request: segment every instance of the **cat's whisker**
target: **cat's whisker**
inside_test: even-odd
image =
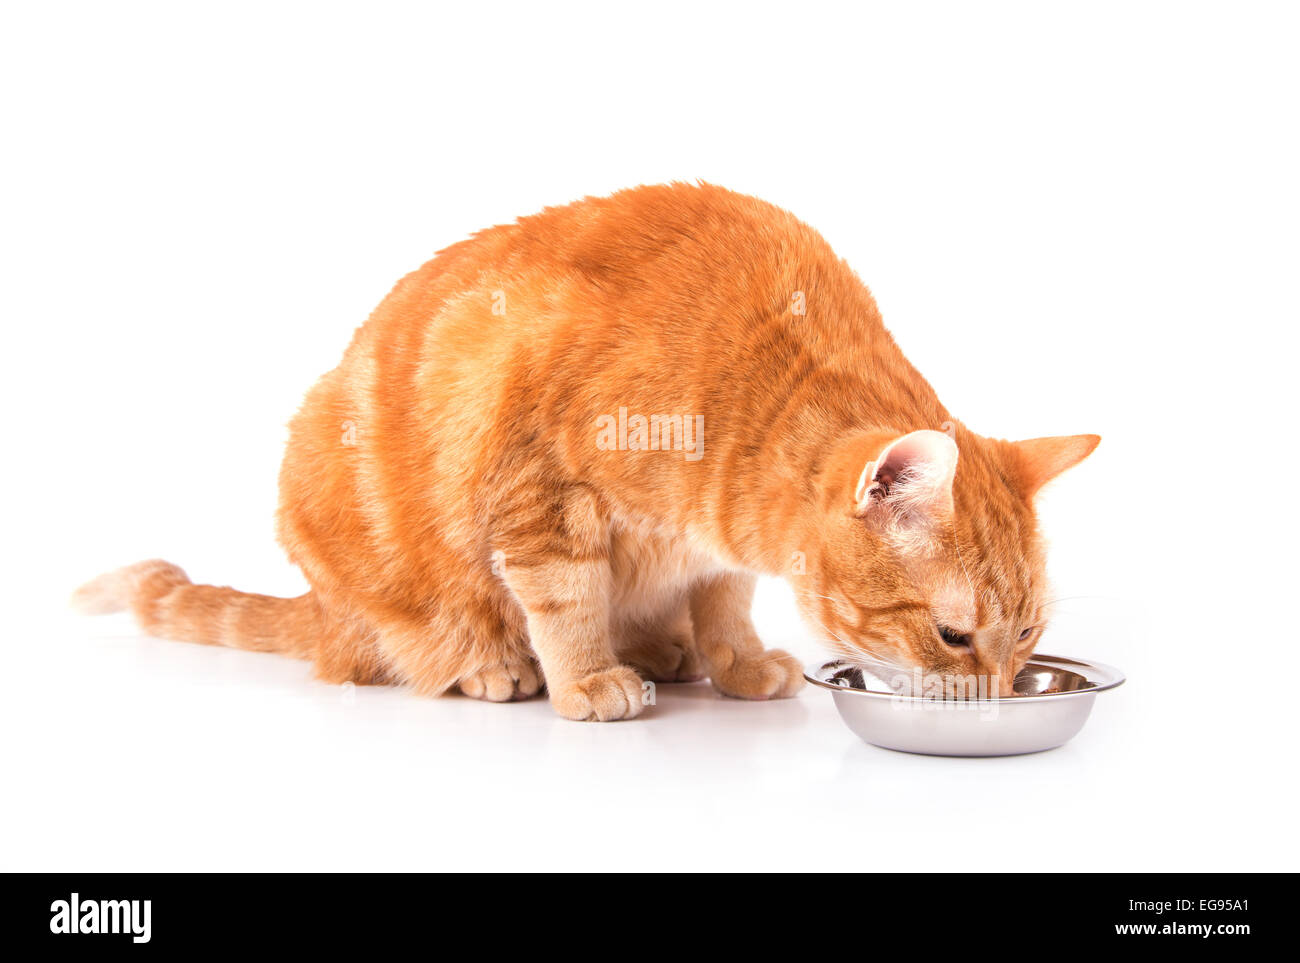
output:
[[[828,635],[834,638],[837,643],[846,647],[850,645],[847,641],[831,630],[819,620],[813,619],[816,625],[824,631]]]
[[[814,640],[824,645],[833,653],[841,657],[845,663],[873,670],[881,670],[892,673],[906,673],[911,671],[910,667],[853,646],[841,639],[822,638]]]
[[[841,604],[845,604],[843,600],[830,596],[814,593],[810,593],[810,597],[818,598],[827,600]]]
[[[1088,600],[1105,598],[1104,596],[1090,595],[1080,595],[1076,596],[1062,597],[1040,603],[1040,607],[1045,608],[1052,605],[1067,601]]]

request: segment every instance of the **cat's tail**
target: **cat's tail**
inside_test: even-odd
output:
[[[280,598],[241,592],[228,587],[193,584],[181,568],[161,560],[151,560],[106,573],[80,587],[72,596],[73,607],[86,614],[105,614],[131,610],[144,632],[157,637],[311,658],[322,631],[322,612],[312,592],[295,598]]]

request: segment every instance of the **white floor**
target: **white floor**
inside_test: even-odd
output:
[[[1182,696],[1195,677],[1158,678],[1147,646],[1130,639],[1082,652],[1075,634],[1088,632],[1087,618],[1060,617],[1052,650],[1122,662],[1131,682],[1101,698],[1079,738],[1057,751],[1010,759],[947,759],[905,755],[865,746],[842,726],[826,693],[813,689],[790,701],[761,704],[722,699],[705,684],[659,687],[657,705],[636,721],[605,725],[564,722],[543,701],[495,706],[457,697],[429,701],[396,689],[341,689],[312,681],[307,665],[275,657],[145,639],[122,617],[92,620],[61,616],[9,639],[9,681],[1,706],[5,786],[2,861],[5,870],[716,869],[1106,869],[1197,870],[1294,868],[1298,848],[1292,826],[1294,756],[1282,701],[1222,691],[1191,704]],[[785,600],[769,586],[760,606],[766,625],[779,627]]]

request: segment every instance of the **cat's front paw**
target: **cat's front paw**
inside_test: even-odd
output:
[[[715,688],[725,695],[737,698],[756,700],[793,697],[802,687],[804,683],[802,664],[784,650],[772,649],[753,656],[736,656],[735,660],[725,669],[713,672],[711,678]]]
[[[551,702],[556,711],[566,718],[579,721],[611,721],[633,718],[641,712],[643,707],[643,682],[636,672],[625,665],[591,674],[574,682],[560,684],[551,691]]]

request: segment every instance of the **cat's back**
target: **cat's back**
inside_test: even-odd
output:
[[[331,411],[360,411],[366,424],[388,436],[405,433],[426,439],[431,431],[469,445],[486,442],[493,423],[519,420],[517,410],[555,413],[569,408],[569,398],[623,392],[623,385],[658,385],[662,392],[691,397],[696,386],[744,363],[761,379],[768,368],[787,365],[792,344],[819,359],[856,352],[884,332],[869,292],[816,231],[776,205],[708,183],[640,186],[542,211],[483,231],[447,248],[399,282],[356,335],[339,367],[322,380],[314,408]],[[773,323],[791,328],[782,339],[770,336]]]
[[[762,200],[710,184],[677,182],[631,188],[603,197],[590,197],[562,206],[549,207],[508,224],[490,228],[444,250],[427,266],[434,275],[448,269],[461,273],[474,270],[517,277],[548,271],[566,274],[603,286],[625,287],[631,283],[658,280],[670,285],[682,274],[667,271],[681,264],[680,255],[711,253],[713,262],[752,267],[792,253],[814,257],[830,252],[821,236],[788,212]],[[691,263],[695,271],[708,267],[697,260]]]
[[[815,231],[775,205],[713,185],[676,183],[633,188],[556,207],[486,230],[447,248],[399,282],[355,336],[338,374],[367,384],[404,405],[414,400],[403,393],[418,382],[439,398],[472,398],[483,409],[513,369],[562,366],[613,338],[630,347],[640,340],[686,339],[706,351],[710,340],[735,340],[737,325],[758,323],[765,312],[786,307],[794,290],[838,288],[867,294]]]
[[[454,244],[401,280],[356,334],[340,365],[321,379],[294,420],[281,480],[281,539],[288,545],[307,540],[303,532],[325,532],[343,556],[377,555],[392,561],[422,556],[456,532],[457,543],[473,543],[466,521],[483,517],[473,506],[522,465],[549,472],[581,438],[585,453],[594,415],[627,405],[648,411],[723,411],[738,404],[723,397],[731,383],[770,384],[796,344],[811,355],[843,351],[852,338],[817,336],[818,327],[872,315],[870,296],[819,235],[788,212],[762,201],[706,183],[639,187],[542,211]],[[805,294],[812,304],[806,316],[789,317],[793,293]],[[769,329],[785,315],[794,329],[778,338]]]

